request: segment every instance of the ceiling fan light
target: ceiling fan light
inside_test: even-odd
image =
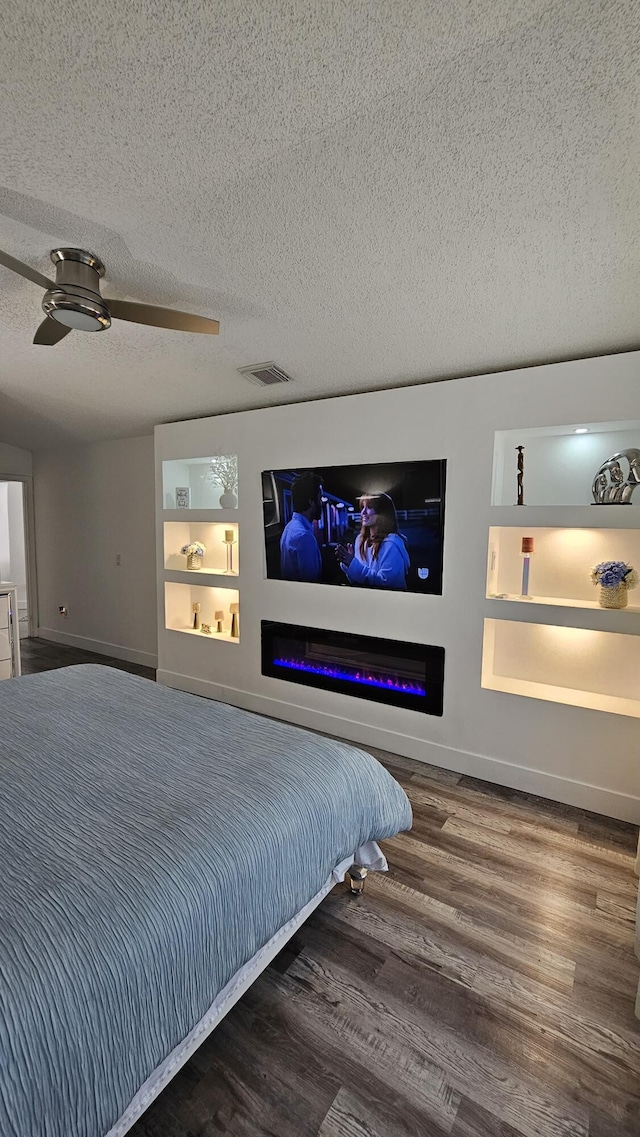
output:
[[[74,309],[56,308],[49,313],[50,317],[65,326],[73,329],[85,331],[98,331],[103,330],[110,325],[102,322],[99,317],[91,313]]]
[[[79,290],[73,291],[67,289],[63,291],[51,289],[46,292],[41,305],[46,314],[64,326],[77,330],[94,332],[104,330],[110,327],[111,322],[108,309],[104,303],[82,294]]]

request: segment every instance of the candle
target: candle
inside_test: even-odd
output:
[[[523,558],[521,598],[529,598],[529,584],[530,558],[534,551],[534,537],[522,537],[521,546],[521,554]]]
[[[226,545],[227,549],[227,563],[226,572],[230,574],[234,573],[233,564],[233,545],[236,541],[235,530],[228,529],[224,531],[224,536],[223,541]]]

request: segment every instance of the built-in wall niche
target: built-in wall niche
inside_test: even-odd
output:
[[[607,560],[623,560],[640,570],[640,530],[632,529],[529,528],[491,526],[489,532],[486,592],[487,597],[529,604],[533,602],[580,608],[599,608],[599,588],[591,584],[590,573],[594,565]],[[529,575],[527,595],[523,596],[523,541],[532,538],[533,550],[529,558]],[[621,612],[640,612],[640,587],[628,593],[629,605]]]
[[[640,681],[637,664],[640,644],[640,639],[633,635],[571,627],[490,619],[485,619],[484,624],[482,687],[512,694],[640,718]]]
[[[232,643],[239,643],[239,594],[236,590],[201,584],[193,585],[185,583],[165,582],[165,625],[167,629],[196,636],[210,640],[220,640]],[[199,604],[199,611],[194,608]]]
[[[186,570],[203,575],[239,576],[239,528],[237,523],[222,523],[187,521],[175,522],[164,522],[163,528],[164,550],[164,566],[166,570]],[[204,546],[205,550],[200,567],[190,569],[186,554],[181,553],[182,548],[198,542]]]
[[[615,454],[629,448],[640,450],[640,420],[596,423],[578,422],[561,426],[530,428],[495,432],[494,441],[494,460],[492,505],[511,506],[518,504],[518,446],[524,446],[523,494],[525,506],[587,506],[593,502],[592,485],[600,466]],[[632,496],[631,505],[593,505],[593,512],[604,516],[608,510],[625,511],[634,508],[640,518],[640,485]],[[607,524],[600,516],[593,524]]]
[[[196,510],[211,509],[236,509],[238,504],[237,456],[233,455],[216,456],[166,460],[162,462],[163,508],[172,510],[179,508]]]

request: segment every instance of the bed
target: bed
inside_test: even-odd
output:
[[[387,865],[376,842],[411,826],[411,806],[399,785],[370,754],[280,722],[172,690],[107,667],[86,664],[0,683],[0,1132],[3,1137],[121,1137],[333,886],[353,864],[383,870]]]

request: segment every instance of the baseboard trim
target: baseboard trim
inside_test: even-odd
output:
[[[53,629],[39,627],[37,634],[39,638],[72,647],[153,668],[157,668],[157,655],[127,647],[64,632]]]
[[[640,825],[640,797],[507,762],[476,753],[459,750],[412,736],[361,723],[336,715],[299,706],[295,704],[163,670],[157,670],[157,681],[166,686],[225,702],[251,711],[344,738],[357,744],[379,748],[419,761],[615,818]]]

